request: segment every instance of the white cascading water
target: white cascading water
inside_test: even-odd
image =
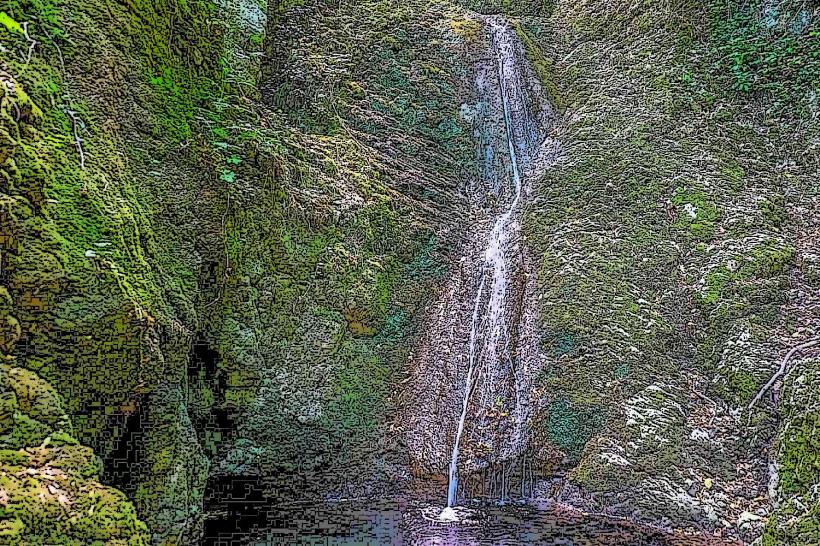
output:
[[[504,55],[513,53],[502,49],[497,38],[500,30],[493,24],[493,45],[498,67],[498,76],[503,108],[506,137],[511,168],[511,174],[514,196],[505,212],[497,218],[489,235],[489,240],[483,256],[482,273],[474,302],[469,343],[468,368],[461,410],[450,461],[447,507],[451,510],[457,502],[459,449],[474,385],[479,355],[496,362],[507,350],[507,344],[510,337],[504,315],[509,282],[508,269],[510,243],[518,233],[520,225],[513,215],[519,205],[522,187],[521,177],[512,128],[512,118],[507,89],[508,80],[504,77]],[[488,280],[490,287],[488,300],[484,302],[484,288]],[[478,341],[480,333],[483,341],[483,352],[478,353]],[[483,302],[486,322],[480,321]],[[479,326],[483,326],[483,332],[479,331]]]

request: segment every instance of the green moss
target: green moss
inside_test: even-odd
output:
[[[762,301],[768,298],[766,294],[768,287],[760,281],[779,280],[794,263],[794,249],[774,240],[768,240],[763,244],[752,248],[748,254],[737,258],[734,270],[722,265],[705,275],[705,286],[699,297],[701,303],[710,306],[723,305],[729,303],[742,304],[746,300],[754,297]]]
[[[4,527],[5,531],[17,531],[31,544],[75,545],[97,543],[113,544],[119,542],[135,546],[148,544],[145,525],[137,520],[133,507],[120,492],[103,487],[97,483],[82,480],[69,468],[44,466],[29,466],[34,471],[27,480],[21,480],[8,476],[0,479],[0,485],[7,494],[9,499],[0,510],[5,521],[14,521],[16,525]],[[40,472],[51,471],[54,478],[44,478]]]
[[[0,12],[0,24],[8,31],[14,33],[20,34],[24,34],[22,26],[5,12]]]
[[[17,544],[13,539],[25,537],[27,544],[79,545],[99,542],[109,544],[119,543],[140,546],[147,544],[147,527],[138,520],[133,506],[122,492],[99,485],[100,462],[90,449],[82,446],[65,430],[56,430],[49,424],[35,420],[23,411],[47,418],[53,410],[47,406],[53,405],[58,412],[63,405],[51,386],[30,372],[5,366],[0,384],[4,388],[14,388],[21,403],[14,415],[12,430],[0,437],[0,484],[4,497],[0,510],[0,537]],[[70,424],[64,423],[65,427],[70,430]]]
[[[726,266],[722,266],[707,274],[705,278],[706,280],[705,290],[701,296],[701,301],[706,304],[713,305],[720,302],[728,285],[732,282],[734,275]]]
[[[600,408],[579,407],[565,400],[558,400],[551,403],[548,409],[548,437],[552,443],[561,449],[571,458],[578,459],[586,444],[603,423],[603,419]]]
[[[716,205],[707,194],[698,189],[689,189],[678,187],[672,199],[672,203],[678,207],[678,219],[676,224],[679,228],[686,229],[699,239],[708,240],[714,236],[716,223],[720,216]]]
[[[728,165],[723,166],[721,169],[721,174],[724,178],[730,189],[734,191],[740,191],[743,187],[746,173],[742,166],[733,162]]]
[[[449,22],[451,30],[458,35],[468,44],[472,44],[478,40],[481,29],[481,23],[471,18],[461,17],[456,19],[453,19]]]
[[[515,30],[524,45],[527,57],[534,69],[543,87],[543,90],[547,98],[554,107],[562,110],[566,105],[555,82],[554,75],[555,71],[552,60],[545,57],[541,50],[533,40],[525,28],[520,21],[514,21],[513,24]]]
[[[221,33],[213,23],[212,1],[136,1],[116,4],[13,0],[4,10],[16,21],[26,22],[37,45],[29,63],[25,39],[4,40],[4,71],[15,85],[0,86],[0,176],[7,184],[9,210],[0,227],[4,258],[4,281],[27,349],[15,352],[19,366],[36,370],[68,396],[65,404],[56,402],[54,390],[38,392],[32,378],[17,373],[12,382],[32,392],[16,392],[20,413],[4,440],[15,445],[45,445],[50,449],[62,449],[78,443],[64,414],[76,415],[77,436],[106,455],[118,439],[104,433],[118,409],[155,388],[158,381],[176,382],[185,365],[165,344],[173,345],[185,332],[178,315],[192,318],[199,264],[179,220],[186,214],[184,196],[170,215],[164,195],[180,198],[185,165],[202,157],[195,141],[185,150],[179,143],[199,137],[197,111],[224,88],[216,63]],[[144,540],[142,533],[118,530],[114,524],[105,540]],[[110,524],[94,518],[81,524],[88,530],[104,528]],[[112,517],[126,508],[112,498]],[[163,436],[168,431],[158,426],[149,435]],[[160,347],[157,334],[161,323],[165,333]],[[62,28],[71,27],[71,40],[66,39]],[[201,188],[210,174],[198,177]],[[182,479],[186,488],[197,480]],[[82,138],[82,152],[77,148],[76,139]],[[163,160],[165,165],[154,167],[154,160]],[[152,519],[159,511],[146,511]]]
[[[741,270],[741,275],[746,278],[752,277],[763,278],[772,278],[785,273],[794,262],[795,255],[795,251],[793,247],[780,243],[774,240],[768,240],[764,244],[757,247],[752,251],[751,259],[748,262]]]
[[[345,430],[349,433],[360,434],[364,431],[373,430],[382,411],[378,406],[383,403],[388,385],[389,370],[379,358],[374,356],[359,358],[355,356],[358,351],[354,344],[343,346],[342,351],[348,351],[350,359],[345,367],[337,376],[336,396],[328,406],[330,418],[325,417],[325,426]]]
[[[787,219],[785,205],[785,200],[782,196],[778,196],[771,199],[766,199],[760,203],[759,207],[764,217],[773,227],[780,228]]]
[[[0,449],[0,465],[15,466],[23,466],[28,461],[28,457],[23,450],[4,449]]]
[[[744,406],[748,404],[757,393],[763,384],[763,379],[757,374],[741,369],[739,370],[732,370],[723,374],[727,379],[726,391],[722,394],[725,399],[729,399],[735,401],[738,406]]]
[[[546,17],[554,9],[556,2],[551,0],[461,0],[460,3],[480,13],[501,13],[513,16],[521,16],[525,15],[541,17]]]
[[[0,386],[13,390],[19,409],[31,417],[52,425],[57,425],[68,419],[61,399],[53,387],[33,372],[19,368],[2,366],[0,370]]]
[[[820,502],[815,501],[810,503],[808,507],[800,506],[799,508],[790,503],[776,511],[769,517],[762,538],[761,546],[773,546],[813,544],[820,542]]]
[[[820,413],[815,411],[797,417],[789,422],[783,433],[782,444],[782,451],[778,459],[780,466],[780,485],[785,494],[798,494],[807,491],[816,484],[817,478],[820,474],[820,435],[818,431],[820,427]]]
[[[25,525],[18,517],[13,519],[5,519],[0,522],[0,537],[9,544],[18,543],[17,541],[21,541],[24,537]]]
[[[48,437],[51,430],[49,426],[26,415],[18,412],[14,416],[14,422],[12,430],[6,434],[0,436],[0,448],[7,449],[19,449],[29,446],[36,446],[42,444],[44,440]]]
[[[565,355],[572,354],[578,349],[578,340],[573,332],[569,331],[558,331],[556,332],[545,332],[542,338],[542,346],[548,349],[554,356],[559,357]]]

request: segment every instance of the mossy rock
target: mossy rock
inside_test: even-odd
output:
[[[34,419],[25,414],[18,411],[14,413],[13,421],[13,425],[10,431],[0,437],[0,449],[19,449],[24,447],[41,445],[48,437],[52,430],[50,426]]]
[[[2,364],[0,368],[0,416],[4,430],[0,440],[0,544],[61,545],[82,545],[86,544],[142,546],[148,544],[147,528],[137,517],[134,507],[121,491],[101,485],[98,480],[103,465],[90,448],[81,446],[70,433],[70,424],[65,415],[61,398],[51,386],[31,371]]]
[[[82,446],[66,446],[57,448],[38,448],[5,453],[0,464],[0,489],[3,493],[3,502],[0,508],[0,544],[20,544],[17,539],[25,537],[24,544],[39,545],[75,545],[88,544],[142,546],[148,544],[147,527],[138,520],[133,506],[123,493],[100,484],[96,479],[99,468],[96,457],[90,449]]]
[[[63,404],[62,399],[52,386],[33,372],[22,368],[0,365],[0,388],[14,392],[17,404],[21,412],[33,419],[40,421],[51,426],[65,426],[68,420]]]
[[[20,322],[13,316],[6,313],[0,312],[0,350],[7,354],[11,353],[19,340],[22,332]]]
[[[13,428],[14,424],[14,417],[19,408],[16,395],[13,391],[7,391],[3,392],[0,392],[0,434],[5,434]]]
[[[761,546],[791,546],[820,544],[820,501],[815,500],[814,502],[809,501],[808,506],[803,503],[799,506],[792,502],[788,503],[771,515],[764,530]]]

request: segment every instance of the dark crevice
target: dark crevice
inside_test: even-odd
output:
[[[200,443],[211,458],[217,454],[221,445],[232,436],[235,426],[233,413],[226,406],[225,395],[228,385],[226,372],[220,368],[221,355],[208,342],[204,334],[199,333],[192,345],[187,368],[188,379],[190,415]],[[206,401],[211,397],[210,404]]]
[[[241,476],[218,475],[209,477],[206,488],[204,512],[210,516],[205,522],[200,544],[207,545],[229,544],[232,538],[252,536],[271,526],[270,498],[273,493],[260,477],[255,475]]]
[[[130,495],[135,493],[141,477],[147,475],[148,471],[146,459],[146,434],[149,408],[138,400],[122,408],[120,412],[111,418],[113,422],[107,429],[111,431],[111,449],[103,460],[103,482],[112,485]]]
[[[212,349],[202,334],[199,334],[193,344],[188,364],[188,377],[198,377],[200,372],[204,372],[204,380],[212,380],[217,372],[217,366],[220,359],[219,353]]]

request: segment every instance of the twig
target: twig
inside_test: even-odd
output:
[[[84,169],[85,163],[85,155],[82,146],[83,139],[80,136],[79,131],[85,127],[85,124],[79,119],[74,111],[65,108],[65,113],[69,116],[72,122],[72,127],[75,140],[74,141],[80,157],[80,165],[81,169]]]
[[[797,353],[801,351],[815,346],[820,344],[820,338],[808,341],[794,347],[787,353],[781,364],[779,369],[761,389],[748,405],[747,409],[751,410],[753,407],[772,386],[777,380],[781,376],[786,372],[788,364],[792,357]]]
[[[26,62],[27,67],[32,58],[33,54],[35,48],[38,43],[37,41],[31,38],[28,32],[28,22],[26,22],[21,25],[26,39],[29,43],[29,47]]]
[[[60,47],[56,40],[50,35],[46,29],[43,29],[43,31],[46,36],[55,47],[58,53],[61,65],[62,73],[65,74],[65,63],[63,55]]]

